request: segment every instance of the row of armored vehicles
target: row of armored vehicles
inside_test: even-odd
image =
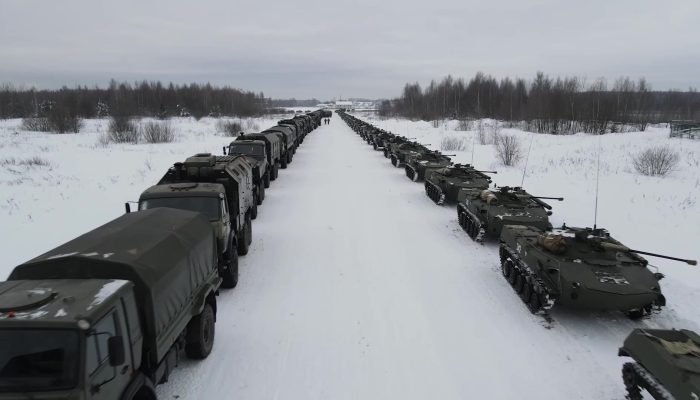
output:
[[[278,170],[287,168],[307,134],[319,126],[328,112],[321,110],[287,119],[260,133],[240,135],[225,148],[224,155],[197,154],[171,166],[159,181],[141,194],[135,213],[127,202],[126,214],[16,267],[5,282],[0,283],[0,399],[94,399],[151,400],[156,398],[155,386],[166,381],[182,354],[193,359],[205,359],[213,350],[217,309],[216,297],[221,288],[234,288],[238,283],[238,256],[245,255],[252,240],[252,224],[265,197],[265,190],[278,176]]]
[[[435,204],[455,203],[457,210],[457,221],[470,238],[480,242],[489,238],[498,238],[502,274],[532,313],[546,313],[554,304],[574,308],[622,311],[632,318],[639,318],[666,304],[659,285],[663,275],[648,268],[648,263],[641,254],[673,259],[695,265],[695,261],[675,258],[630,249],[613,238],[605,229],[566,227],[555,229],[549,220],[553,208],[543,200],[564,200],[558,197],[533,196],[521,187],[492,187],[491,171],[481,171],[468,164],[453,164],[449,155],[434,151],[412,139],[385,131],[346,113],[339,113],[340,117],[375,150],[382,151],[395,167],[403,167],[408,178],[414,181],[424,181],[425,193]],[[631,399],[641,399],[640,389],[644,389],[659,399],[672,399],[667,387],[679,398],[698,398],[692,394],[700,394],[700,337],[689,331],[662,330],[650,331],[635,330],[625,342],[620,355],[633,357],[636,362],[624,364],[623,377]]]

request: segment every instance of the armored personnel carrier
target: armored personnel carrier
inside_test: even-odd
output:
[[[420,153],[409,155],[406,160],[405,169],[406,176],[414,182],[425,179],[426,171],[439,168],[446,167],[452,164],[450,157],[455,155],[446,155],[442,154],[438,151],[431,151],[433,152]]]
[[[491,178],[485,173],[496,173],[496,171],[478,171],[468,164],[458,164],[441,168],[427,170],[425,174],[425,187],[426,195],[437,204],[440,205],[445,202],[454,203],[457,201],[457,194],[462,189],[470,189],[483,190],[487,189],[491,183]]]
[[[389,158],[394,150],[399,146],[405,143],[409,143],[411,139],[401,136],[395,136],[384,141],[383,152],[385,158]]]
[[[389,132],[383,130],[373,137],[372,147],[373,145],[374,150],[378,151],[384,149],[386,145],[385,143],[389,140],[397,136]]]
[[[551,213],[551,206],[541,200],[546,199],[560,200],[564,198],[533,196],[521,188],[504,186],[494,190],[462,189],[458,194],[458,203],[457,210],[459,223],[472,239],[480,242],[484,235],[499,237],[504,225],[522,225],[533,226],[543,230],[551,230],[552,226],[547,218]]]
[[[624,363],[622,370],[623,380],[630,400],[643,400],[642,390],[646,391],[656,400],[680,399],[700,399],[700,336],[693,331],[685,330],[657,330],[635,329],[626,339],[619,351],[619,356],[631,357],[635,362]]]
[[[664,275],[650,271],[647,260],[638,254],[644,254],[687,262],[693,264],[694,260],[686,260],[630,249],[611,237],[606,229],[597,229],[566,227],[548,232],[534,226],[508,225],[503,228],[500,239],[500,255],[503,275],[533,312],[550,308],[555,302],[565,307],[609,311],[622,311],[631,318],[639,318],[664,305],[665,299],[661,292],[659,281]]]

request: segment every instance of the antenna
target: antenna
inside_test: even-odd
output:
[[[598,147],[597,162],[596,185],[595,198],[594,221],[594,231],[597,227],[597,212],[598,208],[599,180],[600,164],[601,142],[600,134],[599,133]]]
[[[472,146],[471,163],[470,163],[473,167],[474,163],[474,155],[475,141],[476,135],[472,135]]]
[[[523,187],[524,181],[529,160],[529,157],[531,149],[534,139],[534,133],[531,133],[531,140],[529,145],[524,168],[521,183],[521,185],[519,186]]]

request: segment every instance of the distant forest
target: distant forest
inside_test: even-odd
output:
[[[480,72],[467,82],[449,76],[438,82],[433,81],[424,89],[417,83],[407,84],[399,98],[382,103],[380,114],[386,116],[395,115],[413,119],[434,120],[448,118],[463,119],[492,118],[519,124],[524,130],[542,133],[566,133],[577,132],[602,133],[626,129],[645,130],[649,123],[668,122],[672,120],[700,120],[700,94],[694,88],[687,91],[653,91],[645,79],[633,80],[624,76],[618,79],[611,86],[602,78],[589,83],[579,77],[552,78],[539,71],[533,81],[506,78],[499,80]]]
[[[192,116],[198,118],[209,115],[250,116],[263,114],[271,105],[271,100],[265,98],[264,94],[227,87],[218,87],[207,84],[176,85],[172,83],[165,85],[160,82],[140,82],[133,84],[112,80],[107,88],[80,86],[73,88],[64,87],[57,90],[41,90],[16,88],[9,84],[0,85],[0,118],[25,118],[34,117],[60,119],[90,118],[108,116],[150,116],[164,118],[170,116]]]

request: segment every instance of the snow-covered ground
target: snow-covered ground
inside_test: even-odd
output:
[[[161,398],[326,399],[463,399],[467,398],[622,399],[624,395],[617,349],[631,329],[638,326],[699,328],[700,311],[695,304],[700,292],[699,272],[682,264],[649,259],[668,276],[661,284],[670,306],[647,320],[635,323],[620,314],[586,313],[555,310],[552,327],[530,314],[500,274],[496,244],[476,245],[458,226],[454,206],[437,206],[425,196],[422,185],[411,182],[379,153],[373,151],[337,117],[309,135],[290,165],[271,186],[253,228],[254,241],[249,254],[241,259],[241,280],[236,290],[221,292],[215,350],[204,362],[185,361],[159,389]],[[179,141],[161,145],[98,145],[98,137],[105,129],[105,121],[88,121],[82,134],[61,136],[18,131],[19,121],[0,121],[0,275],[6,276],[15,265],[122,214],[125,200],[133,200],[174,162],[196,152],[218,152],[230,139],[215,133],[215,120],[173,120]],[[534,194],[565,196],[565,202],[554,204],[554,224],[592,225],[597,148],[602,147],[598,225],[607,227],[616,238],[634,248],[696,258],[699,228],[700,142],[667,139],[666,130],[652,128],[649,132],[601,136],[576,135],[559,137],[518,132],[526,146],[533,140],[524,187]],[[628,155],[651,144],[668,143],[682,154],[678,170],[666,178],[647,178],[632,172]],[[471,148],[473,132],[459,132],[421,122],[375,119],[376,124],[439,148],[442,136],[462,136]],[[486,169],[499,169],[494,181],[501,185],[520,185],[523,165],[507,168],[497,165],[492,146],[474,145],[474,165]],[[456,155],[455,162],[471,162],[470,148]],[[260,129],[274,124],[270,119],[257,121]],[[48,166],[29,162],[38,155]]]

